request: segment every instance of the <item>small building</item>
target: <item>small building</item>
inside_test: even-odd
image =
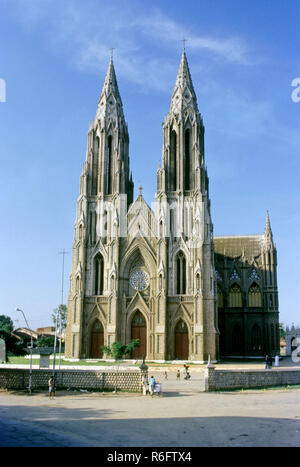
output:
[[[45,336],[43,337],[50,336],[54,336],[55,334],[55,326],[49,326],[45,327],[37,328],[37,330],[36,331],[39,336]]]

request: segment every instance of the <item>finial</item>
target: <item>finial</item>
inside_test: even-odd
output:
[[[185,47],[187,40],[188,39],[184,39],[182,40],[183,46],[183,51],[185,51]]]
[[[141,184],[138,188],[139,192],[139,195],[142,195],[143,186],[142,188]]]

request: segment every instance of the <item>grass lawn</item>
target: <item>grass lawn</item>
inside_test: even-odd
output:
[[[115,362],[97,361],[84,360],[74,361],[68,361],[63,359],[63,356],[61,359],[56,355],[55,362],[57,367],[59,364],[66,366],[115,366],[116,364]],[[30,365],[30,358],[26,358],[23,356],[9,356],[7,363],[10,364],[15,364]],[[35,358],[34,354],[32,359],[33,365],[37,365],[39,362],[39,358]],[[52,357],[50,360],[50,366],[53,361]],[[119,362],[121,365],[125,363],[124,361]]]

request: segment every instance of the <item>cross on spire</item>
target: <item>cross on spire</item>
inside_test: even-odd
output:
[[[111,60],[113,57],[113,51],[116,49],[114,48],[110,48],[110,54]]]
[[[187,40],[188,39],[184,39],[182,40],[183,46],[183,51],[185,51],[185,47]]]

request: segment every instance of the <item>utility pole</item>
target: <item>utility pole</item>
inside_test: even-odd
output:
[[[55,331],[54,348],[53,369],[53,380],[55,376],[55,367],[56,347],[57,335],[57,331],[59,328],[59,368],[60,370],[61,356],[61,335],[62,331],[61,322],[61,317],[59,311],[59,306],[57,311],[56,318],[56,327]],[[69,253],[63,249],[64,250],[58,253],[63,255],[63,259],[62,264],[62,278],[61,297],[61,305],[63,305],[64,299],[64,269],[65,255]]]

